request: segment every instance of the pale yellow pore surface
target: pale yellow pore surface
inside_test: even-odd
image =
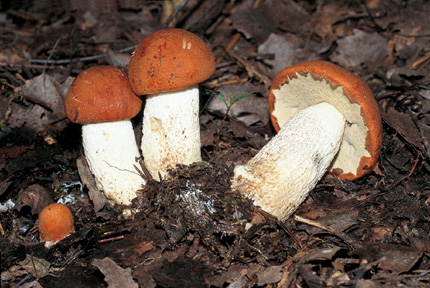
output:
[[[371,157],[365,146],[365,140],[368,129],[363,120],[361,113],[360,105],[356,103],[352,103],[344,93],[341,86],[334,88],[324,79],[315,79],[309,72],[306,76],[297,74],[297,78],[290,79],[288,83],[283,85],[278,89],[273,90],[276,100],[272,114],[277,118],[280,128],[298,112],[310,106],[323,102],[329,103],[338,109],[344,116],[347,122],[342,143],[338,153],[335,159],[331,165],[330,170],[338,168],[342,169],[344,174],[351,173],[356,174],[362,156]]]

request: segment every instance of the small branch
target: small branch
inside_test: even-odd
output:
[[[52,60],[46,59],[48,60],[40,59],[31,59],[31,64],[55,65],[64,65],[69,64],[73,62],[82,62],[91,61],[102,58],[106,57],[109,55],[106,53],[102,54],[85,57],[76,58],[72,59]],[[133,45],[135,46],[128,47],[117,51],[115,52],[121,53],[130,52],[135,50],[137,46],[138,45]]]

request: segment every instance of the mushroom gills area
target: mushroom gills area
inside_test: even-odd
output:
[[[155,180],[159,180],[159,172],[162,178],[167,177],[167,168],[173,168],[178,164],[183,164],[187,165],[201,161],[200,140],[199,111],[199,88],[195,85],[187,89],[177,91],[160,93],[147,96],[144,112],[142,128],[142,142],[141,147],[146,167]]]
[[[82,126],[83,147],[88,165],[94,176],[98,188],[104,191],[105,196],[112,201],[118,204],[129,205],[136,196],[136,191],[142,187],[146,183],[134,166],[140,167],[136,159],[140,158],[140,156],[131,122],[127,120],[93,124],[87,124]]]
[[[305,199],[309,193],[324,174],[334,158],[341,144],[345,126],[345,118],[335,107],[330,104],[323,102],[301,111],[289,120],[281,129],[260,151],[257,155],[244,165],[235,167],[232,188],[239,191],[252,200],[265,211],[283,220],[287,219]]]
[[[288,83],[283,85],[278,89],[272,90],[276,97],[276,102],[272,113],[277,119],[280,126],[281,127],[298,112],[308,107],[322,102],[326,102],[332,105],[343,114],[348,124],[345,128],[344,137],[338,154],[329,169],[341,168],[345,174],[350,173],[356,174],[362,156],[371,157],[365,146],[366,137],[368,130],[361,115],[361,109],[360,105],[356,103],[352,103],[344,92],[341,86],[333,87],[326,79],[314,78],[309,72],[305,75],[297,74],[297,77],[290,79]]]

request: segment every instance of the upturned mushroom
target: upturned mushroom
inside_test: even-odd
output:
[[[136,196],[136,191],[142,188],[145,182],[138,172],[135,166],[139,167],[137,159],[141,158],[130,119],[140,112],[142,103],[140,98],[134,94],[130,86],[127,75],[124,71],[118,68],[109,66],[96,66],[86,70],[78,75],[68,91],[65,101],[66,116],[74,123],[82,124],[82,142],[85,155],[88,165],[94,176],[98,188],[103,191],[107,198],[117,204],[129,205]]]
[[[330,173],[342,179],[355,179],[364,175],[374,168],[378,160],[382,139],[382,122],[378,106],[370,90],[363,80],[351,73],[333,64],[322,61],[311,61],[287,68],[279,73],[274,80],[269,95],[269,102],[273,126],[279,133],[265,145],[257,155],[245,164],[235,167],[232,188],[242,193],[267,212],[283,220],[287,219],[305,199],[328,169]]]
[[[57,242],[63,239],[75,231],[74,226],[74,221],[72,213],[66,205],[58,203],[54,203],[47,206],[43,209],[39,215],[38,224],[40,239],[43,242]]]
[[[322,102],[330,103],[344,115],[347,123],[340,149],[329,169],[332,175],[341,179],[354,180],[363,176],[372,171],[376,167],[382,142],[382,122],[379,107],[370,89],[362,79],[354,74],[334,64],[324,61],[308,61],[287,68],[278,73],[273,82],[269,94],[269,108],[271,115],[272,124],[277,132],[290,119],[301,110]]]
[[[154,179],[159,180],[159,174],[162,178],[166,177],[168,167],[174,168],[176,164],[189,164],[201,161],[199,115],[199,94],[198,83],[203,82],[211,76],[215,69],[215,63],[212,52],[202,39],[190,32],[180,29],[164,29],[152,33],[141,42],[133,53],[129,66],[129,78],[132,89],[138,95],[147,95],[144,111],[142,133],[143,131],[141,148],[146,167]]]

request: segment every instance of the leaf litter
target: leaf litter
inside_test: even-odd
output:
[[[360,2],[326,1],[109,1],[98,11],[94,5],[63,4],[47,5],[44,0],[24,5],[2,2],[0,8],[1,35],[0,68],[0,200],[3,208],[0,214],[0,242],[2,270],[2,287],[119,287],[374,287],[389,286],[426,287],[430,281],[430,54],[429,2],[425,1],[393,2],[375,0]],[[187,28],[204,38],[214,53],[218,65],[215,74],[201,86],[226,96],[253,95],[239,100],[228,108],[219,98],[204,96],[201,117],[201,133],[204,164],[195,164],[170,171],[172,180],[159,183],[151,180],[139,193],[131,208],[135,213],[125,218],[121,207],[111,206],[97,189],[82,157],[79,126],[68,123],[64,116],[63,101],[71,82],[78,73],[93,65],[108,64],[125,67],[136,44],[150,33],[164,27]],[[287,66],[311,59],[329,60],[357,74],[369,84],[380,106],[384,123],[383,147],[378,167],[368,176],[353,182],[343,181],[325,176],[294,215],[283,224],[229,189],[234,165],[243,164],[258,152],[275,133],[268,119],[267,90],[277,72]],[[44,205],[66,197],[75,219],[76,232],[48,250],[38,240],[37,213]],[[133,119],[138,141],[141,122],[139,116]]]

